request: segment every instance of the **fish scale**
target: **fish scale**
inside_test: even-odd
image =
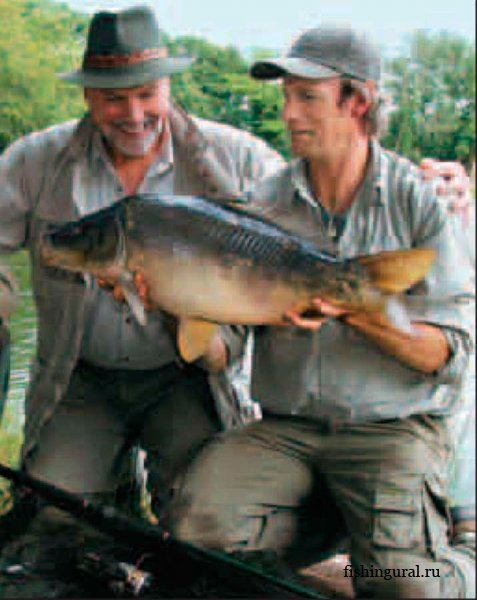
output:
[[[316,273],[316,264],[325,262],[336,263],[335,257],[320,251],[313,245],[294,238],[294,236],[271,223],[248,215],[245,210],[239,210],[235,207],[224,206],[214,201],[199,201],[196,205],[183,203],[168,210],[166,203],[168,197],[164,197],[164,209],[161,214],[163,220],[170,223],[170,227],[165,228],[164,237],[177,240],[183,237],[187,240],[187,234],[196,232],[196,237],[206,249],[205,241],[212,242],[214,250],[228,255],[233,254],[245,259],[253,259],[257,265],[272,268],[276,266],[292,269],[301,269],[305,272]],[[136,216],[135,225],[137,230],[135,236],[147,239],[148,235],[144,227],[144,222],[140,225]],[[150,224],[147,199],[143,197],[141,201],[146,203],[143,219],[147,221],[146,230]],[[192,201],[197,198],[185,197]]]

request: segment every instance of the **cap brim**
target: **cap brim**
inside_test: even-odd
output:
[[[313,79],[324,79],[334,77],[340,74],[331,68],[297,57],[284,57],[276,59],[263,61],[258,61],[251,66],[250,70],[250,74],[253,78],[261,80],[271,80],[281,78],[287,75]]]
[[[71,72],[57,74],[57,77],[63,81],[84,87],[99,88],[121,88],[137,86],[164,77],[180,73],[188,69],[193,63],[195,59],[191,57],[168,57],[142,62],[129,67],[100,68],[85,70],[81,69]]]

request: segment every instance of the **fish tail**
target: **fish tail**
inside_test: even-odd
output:
[[[392,251],[384,251],[374,255],[360,256],[356,259],[365,271],[373,287],[386,295],[397,294],[405,291],[417,283],[425,276],[435,260],[435,250],[430,248],[412,248]]]

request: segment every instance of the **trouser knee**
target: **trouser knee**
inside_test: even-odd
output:
[[[221,519],[219,514],[212,510],[181,510],[181,508],[173,504],[172,509],[168,511],[167,520],[167,525],[173,536],[182,541],[203,547],[222,551],[226,551],[233,547],[235,541],[231,533],[227,528],[224,519]]]

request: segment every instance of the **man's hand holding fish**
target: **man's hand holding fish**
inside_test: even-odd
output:
[[[263,419],[240,430],[211,439],[188,467],[170,507],[173,534],[189,542],[249,557],[272,554],[297,569],[339,549],[349,549],[349,564],[360,566],[360,576],[352,579],[355,597],[391,598],[462,597],[473,593],[475,582],[475,534],[451,539],[444,478],[450,464],[449,419],[459,410],[468,361],[474,344],[472,273],[448,220],[448,214],[433,190],[410,161],[383,148],[379,143],[381,56],[367,36],[347,27],[321,25],[298,34],[282,57],[254,62],[250,75],[259,80],[279,80],[283,91],[283,118],[290,137],[294,160],[259,185],[254,198],[299,218],[315,229],[307,238],[321,253],[321,272],[316,271],[318,254],[306,247],[312,294],[283,308],[293,322],[289,327],[266,325],[256,328],[252,368],[252,396],[262,407]],[[414,575],[389,577],[374,576],[375,565]],[[325,315],[310,323],[311,305]],[[253,287],[263,300],[269,285]],[[294,245],[289,238],[283,246],[289,251]],[[296,254],[286,264],[299,265]]]

